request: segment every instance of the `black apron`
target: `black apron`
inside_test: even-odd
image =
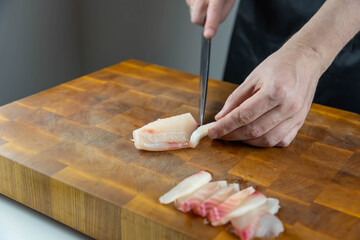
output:
[[[228,56],[224,77],[225,81],[241,84],[254,68],[261,63],[264,59],[277,50],[309,20],[317,11],[325,1],[323,0],[304,0],[300,1],[280,0],[241,0],[235,23]],[[313,102],[325,105],[350,111],[360,113],[360,33],[358,33],[342,50],[328,69],[322,76],[319,81]]]

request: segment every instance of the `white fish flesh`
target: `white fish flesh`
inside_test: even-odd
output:
[[[168,204],[176,200],[177,199],[192,193],[206,184],[210,182],[212,178],[211,174],[205,171],[200,171],[195,174],[188,177],[183,180],[168,192],[159,198],[160,203],[164,204]]]
[[[204,137],[208,135],[208,131],[210,127],[215,123],[213,122],[201,126],[195,130],[192,134],[190,138],[190,144],[189,142],[190,147],[194,148],[198,145],[200,140]]]
[[[230,219],[227,218],[228,213],[229,214],[239,206],[242,201],[243,201],[249,196],[255,192],[255,190],[252,186],[242,190],[234,194],[229,197],[221,204],[211,209],[208,217],[211,222],[212,226],[217,226],[222,225],[228,222]]]
[[[256,228],[255,235],[256,238],[272,238],[277,237],[280,233],[284,231],[284,227],[281,221],[274,215],[269,213],[264,213],[261,217]]]
[[[175,116],[158,120],[150,123],[138,129],[133,131],[133,137],[134,143],[136,148],[151,151],[162,151],[171,150],[189,147],[190,137],[193,132],[197,129],[198,125],[193,116],[189,113],[179,115]]]
[[[227,181],[214,181],[216,182],[211,182],[206,184],[192,193],[186,196],[176,199],[174,204],[177,209],[184,212],[188,212],[192,209],[194,209],[198,207],[201,203],[202,202],[216,192],[227,185]]]
[[[235,183],[233,184],[229,184],[228,186],[221,189],[202,202],[199,206],[193,209],[194,213],[203,217],[206,217],[209,213],[211,209],[221,204],[222,203],[229,197],[233,194],[239,191],[239,184]]]
[[[264,213],[276,214],[280,208],[278,199],[270,198],[268,198],[265,203],[258,207],[237,218],[233,218],[231,221],[237,235],[243,240],[249,240],[255,237],[256,232],[258,224],[260,220]]]

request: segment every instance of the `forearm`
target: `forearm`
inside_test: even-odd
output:
[[[326,70],[343,47],[353,38],[356,33],[360,31],[360,0],[327,0],[319,10],[302,29],[297,32],[285,45],[299,44],[307,47],[320,59],[321,69],[321,74]]]

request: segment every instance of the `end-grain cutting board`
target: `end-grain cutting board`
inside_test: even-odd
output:
[[[242,144],[203,139],[196,149],[186,149],[169,152],[146,152],[135,149],[130,139],[133,130],[159,118],[189,112],[197,117],[198,91],[198,80],[197,76],[133,60],[129,60],[9,104],[0,108],[0,193],[24,204],[86,234],[97,239],[236,239],[223,227],[212,227],[204,224],[201,218],[175,210],[171,204],[166,206],[158,204],[158,198],[181,180],[201,169],[211,172],[216,180],[223,179],[239,181],[243,187],[252,185],[269,196],[279,198],[282,207],[278,215],[284,223],[286,229],[279,239],[360,239],[360,117],[356,114],[314,104],[298,136],[288,148],[254,148]],[[209,86],[207,110],[205,122],[212,121],[214,115],[222,106],[227,97],[237,86],[232,84],[210,80]]]

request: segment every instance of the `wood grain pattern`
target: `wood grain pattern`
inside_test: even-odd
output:
[[[0,108],[0,193],[16,200],[96,239],[236,239],[228,230],[228,226],[215,228],[204,224],[201,218],[194,215],[181,213],[171,205],[164,206],[158,203],[158,198],[181,180],[201,169],[210,171],[216,180],[224,179],[239,182],[243,187],[252,185],[270,197],[279,198],[282,206],[278,214],[287,229],[278,239],[359,239],[360,233],[360,115],[314,104],[302,128],[293,143],[286,149],[275,148],[261,149],[234,142],[212,141],[204,139],[196,149],[185,149],[169,152],[146,152],[135,149],[131,141],[133,130],[159,118],[190,112],[196,117],[198,113],[198,76],[134,60],[129,60],[9,104]],[[210,80],[206,115],[205,120],[209,122],[221,108],[228,95],[237,87],[233,84]]]

